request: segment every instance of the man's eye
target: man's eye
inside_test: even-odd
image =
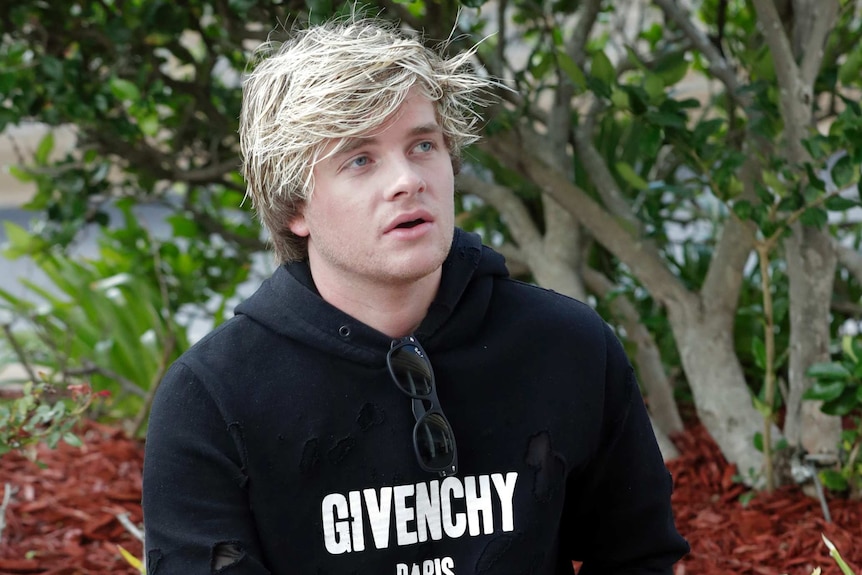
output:
[[[428,152],[434,149],[434,145],[432,142],[428,141],[423,141],[425,142],[422,142],[417,145],[417,149],[422,152]]]
[[[351,161],[350,164],[353,167],[362,167],[368,164],[369,160],[367,156],[358,156]]]

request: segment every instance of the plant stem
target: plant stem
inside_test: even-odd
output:
[[[763,242],[758,242],[757,247],[759,258],[764,319],[765,324],[764,328],[765,362],[764,401],[767,407],[764,417],[763,450],[765,462],[766,486],[767,492],[772,493],[775,487],[774,464],[773,459],[771,434],[773,421],[773,406],[775,398],[775,374],[774,370],[775,350],[774,323],[774,314],[769,275],[769,258],[770,244]]]

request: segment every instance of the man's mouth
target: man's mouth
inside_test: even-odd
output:
[[[408,221],[397,225],[396,228],[407,229],[415,227],[425,222],[426,221],[420,218],[414,220]]]

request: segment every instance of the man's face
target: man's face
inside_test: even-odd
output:
[[[343,285],[391,285],[416,281],[437,272],[448,254],[454,230],[454,177],[450,156],[436,117],[434,103],[413,89],[400,109],[365,137],[349,140],[346,147],[314,168],[314,191],[301,213],[289,224],[292,232],[308,239],[309,262],[316,282],[339,282]]]

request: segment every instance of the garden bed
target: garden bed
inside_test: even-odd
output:
[[[6,524],[0,544],[0,574],[79,575],[135,574],[118,550],[117,544],[140,557],[141,545],[123,525],[118,517],[127,516],[133,525],[140,525],[142,443],[128,439],[118,429],[89,422],[83,434],[84,446],[77,449],[64,444],[55,450],[40,449],[37,464],[13,452],[0,458],[0,491],[6,482],[16,489],[5,513]],[[691,544],[693,552],[675,567],[675,575],[781,575],[809,575],[816,566],[822,567],[824,575],[841,573],[829,556],[820,534],[830,537],[856,572],[862,575],[862,502],[852,502],[834,496],[828,499],[833,523],[826,523],[819,502],[788,486],[770,495],[759,493],[749,498],[745,486],[733,481],[737,471],[725,462],[718,449],[700,425],[694,424],[674,440],[684,455],[668,465],[676,481],[673,499],[678,527]]]

